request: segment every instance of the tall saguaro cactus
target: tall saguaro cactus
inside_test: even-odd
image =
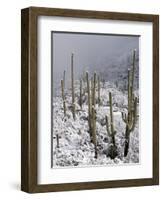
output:
[[[80,96],[79,103],[82,110],[82,99],[83,95],[82,86],[82,78],[80,81]]]
[[[87,86],[88,100],[88,121],[89,127],[90,137],[92,137],[92,129],[91,118],[91,114],[92,110],[91,112],[92,104],[91,99],[90,86],[89,75],[87,71],[86,73],[86,78]]]
[[[66,71],[64,70],[63,74],[63,78],[64,88],[65,88],[66,74]]]
[[[92,138],[95,150],[95,158],[97,158],[97,146],[96,131],[96,112],[94,106],[92,106]]]
[[[95,108],[96,102],[96,73],[95,71],[93,78],[93,84],[92,99],[92,120],[91,118],[92,124],[92,137],[95,149],[95,158],[97,158],[97,148],[96,133],[96,112]]]
[[[132,70],[128,70],[128,112],[127,114],[122,112],[122,118],[123,120],[126,124],[125,139],[124,156],[126,157],[128,153],[130,140],[130,133],[134,130],[137,118],[137,97],[134,97],[134,82],[135,64],[135,58],[136,50],[134,50],[133,55],[133,63]]]
[[[86,72],[87,89],[88,95],[88,116],[89,130],[92,143],[93,142],[95,150],[95,158],[97,158],[97,147],[96,130],[96,112],[95,108],[96,100],[95,102],[96,96],[96,73],[94,73],[94,76],[91,82],[91,87],[90,89],[90,84],[88,72]]]
[[[131,96],[132,94],[131,98],[133,98],[134,85],[134,81],[135,69],[135,64],[136,54],[136,50],[134,50],[133,53],[133,60],[132,67],[133,65],[132,73],[131,86],[132,86],[131,89]]]
[[[115,146],[115,136],[114,138],[116,131],[114,129],[113,115],[112,101],[112,96],[111,92],[109,92],[109,96],[110,108],[110,120],[111,130],[112,140],[114,141],[112,141]]]
[[[99,107],[101,104],[100,91],[100,77],[98,75],[98,103]]]
[[[110,149],[109,148],[110,153],[109,151],[109,155],[113,160],[117,155],[117,148],[115,142],[115,136],[116,132],[114,128],[114,121],[113,116],[112,101],[112,96],[111,92],[109,92],[109,96],[110,112],[110,130],[109,127],[109,121],[108,116],[105,116],[106,122],[106,129],[109,137],[111,137],[111,141],[112,145]]]
[[[72,52],[71,57],[71,83],[72,97],[72,109],[73,119],[75,120],[76,119],[75,112],[75,100],[74,85],[74,55]]]
[[[64,82],[65,81],[61,80],[61,91],[63,103],[64,115],[65,117],[66,115],[66,104],[65,100],[64,87]]]
[[[92,94],[92,104],[95,108],[96,100],[96,72],[94,72],[93,81]]]

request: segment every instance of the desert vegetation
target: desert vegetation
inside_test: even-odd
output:
[[[110,164],[139,163],[139,133],[138,129],[139,125],[138,122],[139,92],[138,83],[135,82],[136,60],[136,49],[132,53],[132,64],[126,74],[126,78],[122,77],[122,80],[117,80],[113,83],[108,80],[98,71],[91,73],[84,70],[79,79],[76,78],[75,73],[75,67],[74,63],[75,55],[73,52],[70,56],[70,78],[64,69],[63,73],[63,78],[60,82],[60,95],[53,98],[53,166],[76,166]],[[71,86],[66,85],[66,79],[70,79]]]

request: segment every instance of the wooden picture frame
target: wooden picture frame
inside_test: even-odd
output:
[[[21,190],[29,193],[48,192],[90,189],[97,189],[121,187],[142,186],[155,185],[159,185],[159,16],[157,15],[146,14],[128,13],[94,11],[82,10],[75,10],[52,8],[29,7],[29,8],[22,9],[21,14]],[[120,20],[138,22],[151,22],[153,26],[153,151],[153,173],[152,178],[131,179],[123,180],[117,180],[82,182],[78,182],[78,180],[74,183],[48,184],[38,184],[37,180],[38,176],[37,166],[38,168],[37,157],[37,142],[38,138],[37,127],[37,119],[38,115],[37,104],[37,90],[38,86],[37,79],[37,72],[38,68],[37,63],[37,24],[37,20],[39,16],[55,16],[91,19],[116,20]]]

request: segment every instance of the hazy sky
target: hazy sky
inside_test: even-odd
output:
[[[134,49],[139,49],[139,36],[128,36],[116,35],[84,34],[53,32],[52,42],[53,52],[52,58],[53,60],[53,71],[54,83],[57,84],[59,83],[63,76],[63,71],[66,70],[67,78],[68,76],[70,80],[71,53],[74,52],[74,68],[76,79],[84,71],[92,71],[96,70],[97,71],[103,68],[108,66],[112,63],[116,62],[117,59],[126,55],[130,53]]]

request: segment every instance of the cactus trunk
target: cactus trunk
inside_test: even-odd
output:
[[[109,96],[110,108],[110,119],[111,129],[111,133],[114,133],[114,128],[113,119],[113,115],[112,102],[112,96],[111,92],[109,92]]]
[[[97,148],[96,133],[96,112],[95,108],[96,102],[96,71],[94,74],[93,80],[93,84],[92,99],[92,131],[93,141],[95,148],[95,158],[97,158]]]
[[[131,82],[132,87],[131,94],[131,99],[133,99],[133,95],[134,85],[134,81],[135,67],[135,62],[136,54],[136,50],[134,50],[133,53],[133,65],[132,63],[133,66],[132,75],[131,79],[132,77]]]
[[[100,77],[98,75],[98,103],[99,107],[101,104],[100,91]]]
[[[75,115],[75,101],[74,86],[74,55],[72,52],[71,57],[71,83],[72,97],[72,110],[73,118],[75,121],[76,116]]]
[[[94,73],[94,77],[90,82],[89,80],[88,72],[86,72],[87,89],[88,95],[88,115],[89,129],[91,141],[93,142],[95,150],[95,158],[97,158],[97,148],[96,131],[96,112],[95,107],[96,101],[95,103],[96,95],[96,73]],[[90,89],[90,84],[91,82],[91,87]]]
[[[80,81],[80,96],[79,103],[82,110],[82,78]]]
[[[114,127],[113,114],[112,101],[112,96],[111,92],[109,92],[109,96],[110,108],[110,120],[111,132],[112,142],[115,147],[115,132]]]
[[[66,85],[66,83],[65,85],[66,77],[66,71],[64,69],[63,77],[64,89]]]
[[[95,151],[95,158],[97,158],[97,146],[96,131],[96,112],[94,106],[92,106],[92,137],[94,145]]]
[[[93,83],[93,87],[92,90],[93,88],[92,93],[92,104],[94,107],[95,109],[96,101],[96,73],[94,73]]]
[[[109,128],[109,123],[108,116],[105,116],[106,124],[106,128],[109,138],[111,136]]]
[[[130,132],[127,124],[126,129],[125,136],[125,140],[124,153],[124,157],[126,157],[128,153],[129,147],[129,142],[130,136],[129,138]]]
[[[116,131],[114,129],[114,123],[113,116],[112,101],[112,95],[110,91],[109,93],[109,97],[110,113],[110,131],[109,128],[109,123],[108,116],[105,116],[106,124],[106,129],[109,137],[111,137],[111,146],[110,144],[109,148],[108,157],[109,155],[111,159],[113,159],[117,156],[118,152],[117,154],[117,149],[115,141],[115,137]]]
[[[88,100],[88,119],[89,129],[90,137],[92,137],[92,133],[91,135],[92,132],[91,119],[91,109],[92,105],[91,104],[91,99],[90,88],[89,75],[87,71],[86,74],[86,78],[87,86]]]
[[[63,103],[64,115],[65,117],[66,115],[66,105],[65,100],[64,87],[64,83],[62,79],[61,82],[61,90]]]

